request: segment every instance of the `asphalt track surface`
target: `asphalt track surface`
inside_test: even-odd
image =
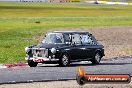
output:
[[[66,67],[59,67],[59,66],[55,64],[54,65],[46,64],[48,65],[42,64],[44,65],[39,64],[37,67],[33,67],[15,68],[6,68],[0,69],[0,84],[15,83],[35,82],[48,81],[66,80],[74,80],[76,78],[76,74],[78,70],[79,65],[80,66],[84,69],[86,70],[87,74],[128,74],[132,76],[132,56],[127,56],[129,57],[116,58],[108,60],[104,60],[98,65],[91,65],[91,63],[89,62],[84,62],[72,63],[70,66]]]

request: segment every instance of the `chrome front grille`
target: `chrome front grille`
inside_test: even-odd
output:
[[[34,57],[48,57],[48,49],[46,49],[42,48],[44,49],[34,49],[32,50],[33,56]]]

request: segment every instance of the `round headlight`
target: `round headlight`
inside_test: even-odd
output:
[[[29,52],[30,49],[27,47],[25,48],[25,52]]]
[[[56,49],[54,48],[52,48],[51,51],[54,55],[56,53]]]

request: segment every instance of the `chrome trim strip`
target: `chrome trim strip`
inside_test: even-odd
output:
[[[34,58],[30,58],[30,59],[27,57],[25,57],[25,60],[31,60],[35,61],[37,59],[43,59],[45,61],[59,61],[59,59],[51,58],[53,59],[39,57]]]

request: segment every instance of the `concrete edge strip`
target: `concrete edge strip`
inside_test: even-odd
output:
[[[7,66],[5,66],[2,64],[0,64],[0,69],[5,68],[7,68]]]
[[[48,82],[59,81],[63,81],[76,80],[76,78],[62,78],[64,79],[59,79],[53,80],[49,79],[41,80],[35,80],[37,81],[32,80],[22,81],[12,81],[1,83],[0,84],[0,85],[7,84],[16,84],[27,83],[40,82]],[[131,76],[132,78],[132,75],[130,75]]]
[[[21,81],[12,81],[0,83],[0,85],[7,84],[14,84],[27,83],[40,82],[46,82],[59,81],[63,81],[76,80],[75,78],[65,78],[63,79],[58,79],[54,80],[50,79],[40,80],[33,80]]]

